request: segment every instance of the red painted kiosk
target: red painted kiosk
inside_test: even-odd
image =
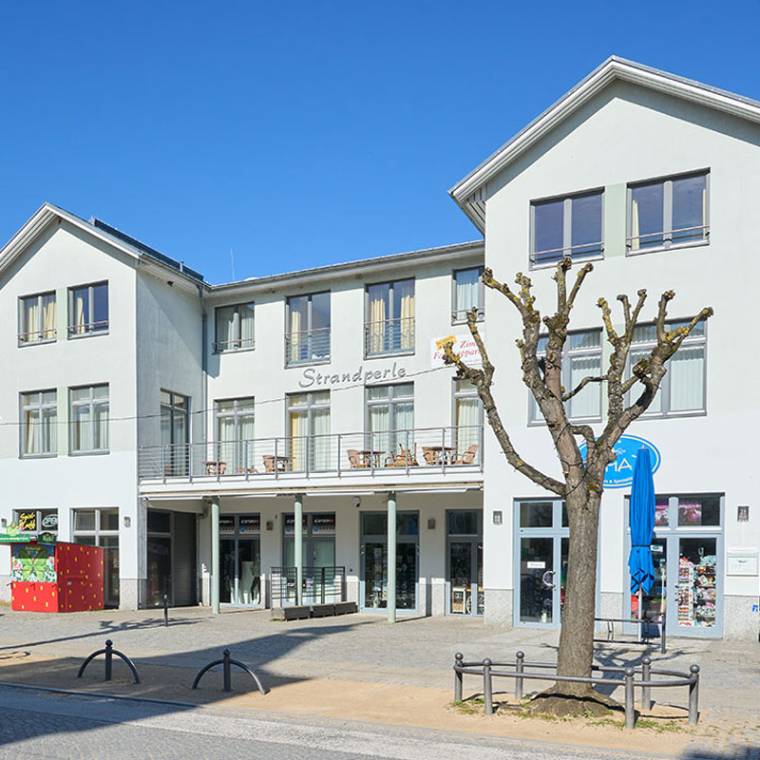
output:
[[[12,543],[11,550],[12,609],[17,611],[66,612],[104,609],[104,550],[100,547],[60,542],[42,534],[33,538]]]

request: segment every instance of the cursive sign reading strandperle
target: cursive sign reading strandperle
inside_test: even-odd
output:
[[[348,383],[370,383],[384,380],[403,379],[407,373],[405,368],[399,367],[395,361],[392,366],[379,369],[365,369],[362,365],[355,371],[328,373],[318,371],[314,368],[308,368],[304,369],[298,384],[300,388],[322,387],[333,386]]]

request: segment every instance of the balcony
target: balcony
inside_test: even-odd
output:
[[[305,478],[394,477],[415,473],[432,475],[460,469],[482,471],[483,426],[461,427],[411,429],[370,433],[344,433],[293,438],[287,437],[264,438],[229,442],[210,442],[140,448],[138,452],[138,475],[141,482],[243,481],[298,480]]]
[[[303,364],[311,364],[329,361],[330,357],[330,327],[306,331],[294,332],[285,335],[286,366],[297,366]]]
[[[370,357],[409,353],[413,353],[415,348],[415,317],[406,317],[365,323],[365,356]]]

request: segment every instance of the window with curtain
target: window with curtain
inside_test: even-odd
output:
[[[603,253],[602,224],[603,190],[540,201],[532,201],[531,206],[531,260],[533,264],[553,263],[565,257],[578,258],[593,256],[599,256]]]
[[[576,388],[585,376],[598,376],[602,374],[602,358],[601,329],[569,333],[567,338],[562,359],[562,385],[568,392]],[[573,420],[597,419],[601,417],[601,403],[602,383],[589,383],[577,394],[565,402],[568,417]],[[531,397],[530,405],[531,413],[531,423],[544,422],[536,401]],[[544,336],[539,339],[537,354],[539,358],[545,355],[548,339]]]
[[[187,474],[189,463],[189,442],[190,438],[189,411],[190,401],[188,397],[178,393],[161,389],[160,395],[160,414],[161,436],[165,474],[178,476]]]
[[[69,302],[68,331],[70,337],[79,337],[92,334],[107,332],[109,328],[109,303],[108,282],[103,282],[69,288]]]
[[[57,396],[56,389],[23,393],[20,395],[21,417],[20,444],[20,453],[22,457],[48,456],[57,454]]]
[[[56,317],[56,295],[53,291],[19,298],[19,316],[18,339],[19,344],[23,345],[53,341],[57,338]]]
[[[477,317],[481,320],[484,316],[484,290],[481,278],[483,271],[483,267],[475,267],[466,269],[455,270],[453,275],[454,285],[454,292],[452,318],[453,323],[466,322],[468,315],[473,308],[477,309]]]
[[[410,352],[414,351],[415,321],[415,284],[413,279],[391,282],[367,286],[367,300],[365,326],[365,352],[367,356]]]
[[[330,292],[288,297],[287,302],[286,363],[290,365],[328,361],[330,357]]]
[[[454,417],[456,458],[460,459],[469,451],[474,451],[476,456],[480,456],[479,448],[481,440],[481,432],[483,421],[482,403],[475,387],[469,380],[454,380]]]
[[[330,433],[330,395],[329,390],[298,394],[292,394],[287,397],[288,419],[288,429],[289,469],[296,471],[322,471],[333,469]]]
[[[243,398],[217,401],[215,405],[217,453],[217,459],[226,463],[226,473],[244,473],[254,468],[254,397]]]
[[[70,450],[72,454],[95,453],[107,453],[109,448],[109,388],[107,384],[93,386],[70,388],[69,396]]]
[[[667,371],[661,382],[660,387],[652,403],[646,413],[647,416],[666,416],[680,414],[697,414],[706,412],[705,386],[706,382],[705,360],[706,352],[706,326],[704,322],[700,322],[666,365]],[[632,369],[637,362],[648,357],[656,344],[656,328],[653,323],[636,326],[629,358],[628,377],[632,375]],[[666,329],[671,330],[688,323],[684,322],[669,322]],[[631,390],[631,395],[642,393],[643,386],[637,385]]]
[[[414,383],[401,383],[392,385],[372,386],[366,387],[368,450],[381,452],[381,461],[393,458],[404,450],[414,455]]]
[[[214,350],[218,353],[251,349],[255,347],[254,318],[254,302],[227,306],[220,306],[215,309],[215,333]]]
[[[628,226],[627,245],[629,252],[633,253],[691,243],[706,241],[709,237],[708,206],[709,172],[705,171],[628,185]]]

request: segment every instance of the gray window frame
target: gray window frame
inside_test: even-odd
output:
[[[75,456],[101,455],[110,453],[110,383],[97,383],[95,384],[69,387],[68,409],[69,415],[69,456]],[[89,423],[92,427],[93,439],[95,438],[94,431],[95,422],[94,411],[95,406],[94,389],[104,387],[108,389],[107,406],[108,404],[108,420],[106,430],[106,434],[108,439],[106,448],[88,449],[74,449],[74,431],[76,423],[74,419],[73,411],[75,402],[73,401],[72,392],[78,390],[90,389],[88,402],[91,413]],[[84,405],[85,402],[78,402],[77,405]],[[101,403],[104,400],[97,400]]]
[[[57,295],[55,289],[46,291],[22,296],[18,297],[18,326],[17,335],[19,347],[52,343],[57,340]],[[52,295],[56,320],[56,324],[51,331],[45,331],[42,326],[42,309],[43,299]],[[25,302],[32,300],[36,298],[40,322],[38,330],[28,330],[29,326],[25,322],[26,315],[25,306]],[[29,338],[33,335],[38,336],[34,339]],[[53,333],[50,335],[43,335],[47,332]]]
[[[635,256],[667,250],[687,248],[708,245],[710,241],[711,172],[709,168],[705,168],[643,180],[639,180],[628,183],[626,191],[626,256]],[[672,192],[673,181],[704,175],[706,199],[703,223],[704,236],[702,239],[673,243],[672,238],[673,231],[672,222],[673,209]],[[633,190],[637,188],[656,184],[663,184],[663,227],[662,234],[664,241],[662,245],[632,250],[632,210]]]
[[[389,447],[395,452],[398,446],[400,436],[396,423],[396,404],[412,402],[412,415],[415,416],[415,401],[416,389],[413,381],[404,381],[396,383],[388,383],[365,386],[365,395],[364,402],[365,410],[364,414],[365,420],[365,440],[370,449],[374,446],[373,440],[375,435],[382,434],[371,430],[371,420],[370,411],[373,406],[380,406],[387,405],[389,410],[389,429],[387,433],[381,433],[388,435]],[[387,388],[390,392],[385,399],[369,399],[369,389]],[[412,388],[411,395],[407,396],[398,396],[395,392],[396,387],[409,384]],[[412,440],[414,436],[415,424],[408,431],[408,437]]]
[[[660,384],[659,392],[662,403],[662,411],[646,411],[641,417],[647,419],[677,418],[703,416],[707,415],[707,394],[708,390],[707,379],[708,347],[708,320],[703,320],[704,336],[696,336],[691,335],[683,341],[682,347],[687,348],[698,346],[703,346],[703,377],[702,381],[703,393],[702,409],[670,411],[672,374],[669,370],[669,362],[665,365],[667,370]],[[638,343],[632,343],[626,363],[626,378],[631,377],[632,366],[630,352],[634,352],[651,350],[656,344],[656,340]],[[635,385],[628,394],[628,403],[634,400],[637,390],[643,386]],[[683,320],[669,320],[666,326],[672,326],[683,322]],[[640,323],[641,327],[648,326],[653,323]]]
[[[364,301],[364,359],[380,358],[389,356],[414,355],[416,351],[417,301],[417,286],[416,277],[402,277],[395,279],[369,283],[365,284]],[[399,283],[412,282],[414,299],[414,317],[411,318],[412,324],[413,346],[409,349],[401,348],[397,350],[389,349],[377,352],[369,351],[370,333],[370,306],[369,291],[371,287],[387,285],[389,289],[389,297],[388,301],[389,313],[384,321],[386,325],[402,318],[393,314],[395,288]],[[383,343],[387,342],[384,337]]]
[[[255,339],[256,331],[256,314],[255,301],[247,301],[231,304],[221,304],[214,307],[214,330],[213,353],[218,354],[254,350],[256,341]],[[220,347],[219,334],[219,311],[226,309],[234,309],[233,330],[234,336],[226,341],[227,347]],[[253,317],[253,337],[243,345],[240,317],[240,311],[241,307],[250,307]],[[240,344],[231,346],[229,344]]]
[[[530,200],[529,211],[529,263],[530,269],[539,269],[553,266],[564,257],[569,257],[575,260],[592,260],[603,259],[605,254],[605,187],[599,187],[567,194]],[[599,195],[601,199],[601,210],[599,250],[586,253],[573,253],[572,236],[572,200],[589,196]],[[558,201],[563,201],[563,244],[561,249],[556,249],[557,255],[550,258],[544,255],[540,260],[536,260],[535,241],[536,237],[535,216],[535,208],[543,204]],[[574,247],[587,248],[593,243],[587,243]],[[552,253],[551,249],[543,253]]]
[[[572,390],[571,385],[571,362],[572,358],[598,356],[600,360],[600,370],[604,361],[602,328],[592,328],[587,330],[576,330],[568,332],[568,336],[594,332],[599,334],[599,346],[594,348],[568,349],[568,342],[566,341],[562,357],[561,377],[563,387],[568,391]],[[528,389],[528,426],[542,426],[546,424],[531,393]],[[577,417],[569,416],[568,419],[574,422],[600,422],[602,418],[602,383],[592,383],[591,388],[596,387],[599,395],[599,415],[591,417]],[[572,399],[564,403],[569,412],[572,407]],[[542,352],[538,352],[538,358],[542,357]],[[542,334],[540,338],[546,338],[546,334]]]
[[[19,457],[23,459],[50,458],[58,456],[58,396],[56,387],[31,391],[23,391],[19,393]],[[38,409],[41,421],[43,409],[55,408],[55,440],[50,451],[35,453],[26,453],[24,449],[25,433],[26,429],[24,411],[29,408]],[[44,405],[42,398],[44,393],[51,393],[55,394],[55,401]],[[38,401],[38,405],[26,405],[24,402],[24,396],[36,396]],[[40,436],[40,443],[42,435],[42,427],[40,423],[38,432]]]
[[[68,302],[67,335],[68,339],[77,339],[108,334],[110,329],[110,301],[109,280],[104,280],[68,287]],[[77,328],[73,322],[74,316],[74,302],[75,292],[84,289],[88,292],[88,313],[84,326],[84,331],[80,333],[75,332]],[[106,288],[108,303],[108,319],[97,323],[94,320],[95,310],[95,300],[94,296],[95,288]]]
[[[485,287],[482,280],[482,276],[484,269],[483,265],[464,267],[454,269],[452,273],[452,290],[451,301],[452,307],[451,311],[452,321],[452,325],[466,324],[467,320],[466,311],[464,317],[460,316],[464,310],[458,309],[457,296],[457,274],[465,272],[478,271],[479,282],[478,291],[477,321],[483,321],[485,317]]]
[[[329,364],[331,360],[332,302],[330,289],[303,294],[293,294],[286,297],[285,310],[285,366],[289,367],[305,365]],[[325,356],[315,359],[310,356],[305,359],[298,359],[294,360],[290,358],[290,346],[292,338],[291,325],[291,300],[302,298],[307,299],[307,327],[299,332],[305,335],[310,348],[314,338],[312,325],[313,321],[312,304],[312,298],[321,295],[327,295],[330,318],[330,324],[328,328],[317,328],[318,330],[327,332],[327,351]],[[309,354],[313,353],[310,349]]]

